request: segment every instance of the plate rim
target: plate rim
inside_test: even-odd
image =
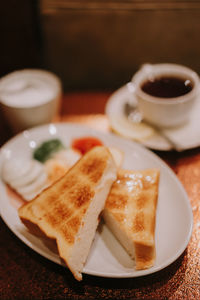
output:
[[[44,125],[35,127],[28,130],[28,132],[32,133],[42,129],[48,128],[52,124],[58,128],[67,127],[73,127],[77,129],[83,130],[83,128],[98,136],[103,136],[107,138],[110,136],[117,140],[121,140],[128,145],[134,145],[138,151],[139,149],[151,156],[159,162],[165,169],[169,174],[171,176],[175,179],[176,183],[183,194],[185,199],[185,204],[187,204],[187,211],[190,217],[190,227],[188,230],[187,238],[184,239],[184,241],[174,257],[168,259],[164,264],[144,270],[139,271],[132,273],[119,274],[115,274],[111,272],[106,274],[100,272],[87,269],[87,266],[84,266],[83,273],[90,275],[101,277],[110,278],[131,278],[145,276],[159,271],[165,268],[178,259],[187,247],[191,237],[193,228],[193,216],[191,204],[189,200],[188,196],[182,184],[172,169],[168,166],[166,162],[153,152],[142,145],[134,141],[130,141],[122,137],[120,137],[112,133],[105,133],[81,124],[75,123],[59,123],[51,123]],[[2,209],[0,205],[0,215],[4,222],[13,233],[24,243],[30,248],[34,251],[46,258],[58,264],[63,265],[61,261],[58,261],[59,257],[57,258],[47,253],[40,249],[36,245],[32,245],[30,241],[9,224],[6,219],[2,214]],[[4,148],[5,148],[24,133],[24,131],[13,137],[4,144],[0,149],[0,168],[1,166],[2,152]],[[1,183],[2,185],[2,181],[0,178]]]

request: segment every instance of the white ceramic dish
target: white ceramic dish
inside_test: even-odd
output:
[[[189,149],[194,148],[200,146],[200,129],[199,131],[200,121],[199,115],[200,107],[200,99],[197,99],[193,108],[190,115],[189,121],[184,126],[168,129],[163,129],[160,133],[156,131],[148,125],[141,123],[139,128],[135,127],[128,119],[124,112],[124,108],[125,104],[129,101],[130,96],[130,92],[127,84],[113,93],[110,97],[107,103],[105,111],[110,121],[111,126],[113,130],[122,136],[134,140],[136,140],[145,146],[152,149],[157,150],[165,151],[172,150],[173,146],[168,142],[168,138],[169,139],[176,144],[180,151]]]
[[[150,269],[138,271],[134,270],[134,264],[125,251],[116,240],[104,224],[100,224],[86,264],[84,268],[84,273],[106,277],[124,278],[141,276],[153,273],[166,267],[178,258],[183,252],[187,246],[191,236],[193,220],[192,212],[189,200],[184,189],[174,173],[171,170],[161,159],[149,150],[138,144],[116,136],[111,134],[104,134],[83,126],[72,124],[50,124],[25,131],[13,138],[2,147],[0,153],[0,168],[5,157],[21,156],[30,157],[32,154],[33,148],[45,140],[55,137],[60,138],[66,146],[70,144],[71,140],[77,137],[86,136],[94,136],[99,138],[105,145],[117,147],[123,151],[125,155],[123,168],[132,169],[141,169],[154,167],[158,167],[161,173],[159,189],[159,195],[157,212],[156,233],[156,252],[157,252],[155,265]],[[31,234],[19,220],[16,208],[11,205],[4,183],[0,180],[0,188],[1,192],[0,203],[0,212],[3,219],[7,225],[24,243],[37,252],[50,260],[59,264],[62,264],[57,252],[48,247],[46,243],[41,239]]]
[[[12,72],[0,79],[0,107],[5,116],[6,120],[15,134],[25,129],[51,122],[58,112],[60,100],[62,92],[62,87],[61,80],[53,73],[45,70],[35,69],[25,69]]]

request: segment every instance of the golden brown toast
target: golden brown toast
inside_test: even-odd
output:
[[[117,179],[113,184],[104,208],[103,215],[105,222],[130,255],[135,259],[136,265],[136,269],[145,269],[150,267],[154,264],[155,256],[155,229],[156,211],[158,194],[159,170],[155,169],[148,169],[140,171],[119,170]]]
[[[110,153],[104,146],[98,146],[88,152],[61,178],[30,202],[24,205],[18,210],[19,216],[24,224],[31,230],[35,230],[36,226],[48,237],[56,240],[58,249],[60,256],[65,262],[77,280],[83,279],[81,273],[94,237],[99,220],[99,215],[103,208],[112,184],[116,178],[116,166]]]

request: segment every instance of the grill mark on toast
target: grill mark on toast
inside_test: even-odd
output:
[[[141,194],[141,192],[139,197],[137,197],[136,204],[136,208],[139,209],[143,209],[147,203],[148,201],[148,196],[145,192],[142,196]]]
[[[128,196],[126,195],[114,193],[111,194],[113,195],[110,195],[106,203],[107,207],[113,209],[124,209],[124,208],[127,204],[128,200]]]
[[[65,207],[61,204],[60,203],[56,203],[53,210],[49,213],[45,215],[47,216],[45,218],[48,223],[53,227],[60,223],[65,222],[65,220],[69,219],[73,214],[73,210],[68,207],[70,206],[65,206]]]
[[[90,161],[85,162],[81,167],[81,170],[80,170],[84,175],[88,175],[92,183],[99,183],[97,182],[101,179],[103,171],[106,167],[106,161],[95,157],[91,157]]]
[[[61,234],[63,235],[65,239],[68,243],[68,244],[72,244],[70,245],[74,244],[75,238],[72,230],[69,230],[71,229],[67,227],[66,224],[63,224],[63,225],[60,229]]]
[[[75,208],[79,208],[87,204],[87,202],[89,206],[89,203],[94,196],[94,190],[92,190],[89,184],[81,184],[80,182],[78,188],[74,188],[76,189],[70,191],[68,196],[71,203],[73,203]]]
[[[46,198],[47,204],[45,205],[48,205],[50,207],[55,204],[58,196],[57,193],[53,193],[51,194],[49,193]]]
[[[81,224],[81,220],[80,217],[76,216],[72,217],[66,224],[66,227],[71,229],[73,233],[73,235],[77,233]]]
[[[138,212],[135,217],[133,223],[133,231],[136,232],[140,232],[144,231],[145,227],[144,220],[144,213],[142,212]]]
[[[63,181],[59,184],[61,184],[60,189],[64,191],[66,190],[70,190],[70,189],[77,184],[77,173],[76,175],[72,173],[74,172],[70,171],[69,170],[70,178],[68,178],[64,180],[61,180]]]

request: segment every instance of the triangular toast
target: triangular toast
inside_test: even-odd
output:
[[[110,153],[104,146],[98,146],[88,152],[61,178],[34,199],[21,207],[18,212],[23,223],[32,231],[37,227],[48,237],[56,240],[58,249],[60,256],[65,262],[77,280],[83,279],[81,273],[94,237],[99,220],[99,215],[103,208],[112,184],[116,178],[116,166]]]
[[[103,215],[105,222],[116,237],[128,252],[132,258],[135,258],[136,265],[136,269],[145,269],[153,266],[155,258],[155,228],[156,212],[158,193],[159,170],[155,169],[148,169],[140,171],[119,170],[117,179],[113,184],[104,208]]]

